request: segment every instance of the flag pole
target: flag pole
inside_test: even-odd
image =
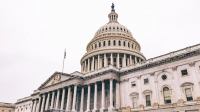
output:
[[[66,50],[65,48],[64,55],[63,62],[62,73],[63,75],[64,65],[64,61],[66,57]]]

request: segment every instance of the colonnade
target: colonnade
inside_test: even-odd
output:
[[[81,65],[81,71],[85,73],[86,72],[92,71],[96,69],[101,69],[99,68],[105,67],[109,65],[111,65],[115,66],[119,68],[119,67],[123,67],[131,65],[142,61],[142,59],[136,56],[128,54],[120,53],[104,53],[106,54],[102,54],[96,55],[84,60]]]
[[[41,94],[40,95],[38,99],[33,100],[33,106],[31,112],[43,112],[46,110],[52,109],[56,109],[72,111],[91,111],[102,110],[102,112],[103,112],[104,109],[113,108],[119,109],[120,107],[120,101],[119,82],[115,80],[111,79],[107,80],[103,80],[103,81],[90,84],[89,84],[85,86],[77,85],[73,85],[66,87],[60,88],[56,90]],[[100,88],[101,90],[101,101],[98,101],[97,95]],[[109,101],[106,100],[107,92],[105,91],[109,91]],[[105,84],[105,83],[110,85],[108,90],[106,85]],[[100,102],[102,103],[97,107],[97,103]],[[87,94],[87,99],[83,97]],[[109,105],[110,106],[106,106],[107,102]],[[100,106],[102,108],[97,108]],[[90,92],[93,91],[95,92]],[[88,103],[83,103],[86,102]],[[114,84],[113,82],[114,80]],[[114,100],[115,98],[115,102]]]

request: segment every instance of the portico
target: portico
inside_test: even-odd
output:
[[[111,112],[114,109],[118,109],[120,100],[118,94],[119,96],[119,83],[118,79],[114,79],[110,78],[111,79],[104,79],[93,83],[81,84],[75,84],[67,86],[62,87],[54,90],[43,92],[45,93],[39,94],[39,98],[33,99],[32,102],[34,106],[38,108],[32,108],[31,112],[43,112],[52,109],[56,109],[72,111],[91,111],[96,112],[94,111],[98,110],[102,112],[105,110],[109,110],[109,108]],[[84,97],[87,96],[86,98]]]

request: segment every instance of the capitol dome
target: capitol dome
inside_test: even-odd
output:
[[[87,53],[85,53],[81,60],[81,71],[84,73],[88,72],[105,67],[109,65],[112,65],[118,67],[118,68],[123,67],[129,66],[145,60],[146,60],[145,56],[140,52],[141,48],[139,43],[134,39],[130,30],[124,26],[119,23],[118,22],[118,15],[115,11],[113,6],[110,8],[112,8],[111,12],[108,16],[109,20],[109,22],[98,29],[95,34],[92,40],[88,43],[87,48],[86,46]]]

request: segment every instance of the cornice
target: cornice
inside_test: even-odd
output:
[[[193,51],[185,53],[186,54],[182,54],[172,57],[171,57],[157,61],[143,65],[142,65],[138,67],[132,68],[122,71],[120,71],[120,75],[125,75],[132,72],[136,72],[137,71],[151,68],[165,64],[177,61],[187,58],[189,58],[195,56],[200,55],[200,49]],[[193,66],[193,63],[192,64]]]
[[[84,60],[95,55],[97,55],[105,53],[125,53],[134,55],[139,57],[145,60],[146,60],[145,56],[140,52],[135,50],[130,49],[121,47],[106,47],[106,48],[95,50],[96,51],[89,52],[85,54],[84,55],[81,59],[80,63]]]

